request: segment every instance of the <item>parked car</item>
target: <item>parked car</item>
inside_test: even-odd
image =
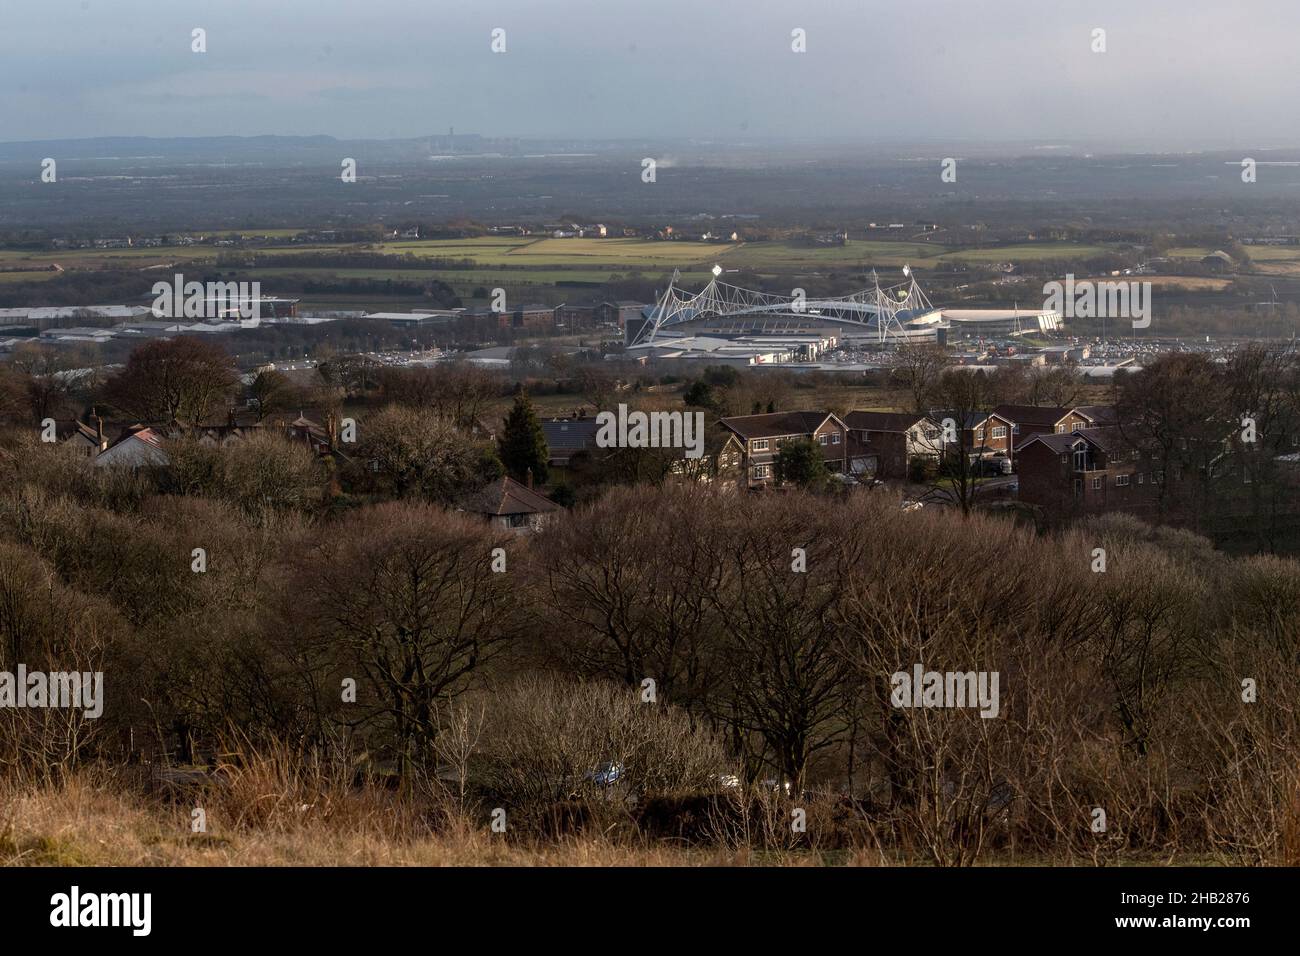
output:
[[[585,778],[601,786],[609,786],[617,782],[623,771],[621,763],[610,761],[603,763],[595,770],[587,774]]]
[[[1012,474],[1012,464],[1009,457],[999,455],[979,459],[977,463],[976,474],[980,476],[1003,476]]]

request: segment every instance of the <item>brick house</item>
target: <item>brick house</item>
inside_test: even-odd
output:
[[[1017,447],[1036,434],[1057,434],[1077,432],[1083,429],[1110,427],[1116,423],[1115,411],[1111,406],[1085,405],[1070,407],[1001,404],[995,407],[994,413],[1004,420],[1012,423],[1012,444],[1009,451],[1014,460]]]
[[[685,448],[680,450],[681,456],[672,464],[671,473],[674,478],[688,482],[713,485],[721,489],[743,488],[747,486],[745,466],[745,446],[737,436],[719,423],[706,431],[703,455],[697,459],[686,458]]]
[[[824,411],[792,411],[725,418],[719,423],[737,437],[744,449],[744,466],[749,488],[762,487],[775,479],[775,463],[782,444],[802,439],[810,440],[819,445],[828,470],[837,473],[849,473],[853,461],[861,461],[860,447],[850,451],[849,431],[843,420],[832,413]]]
[[[987,459],[1011,459],[1014,439],[1015,423],[1009,418],[996,412],[971,412],[964,415],[960,413],[931,410],[930,419],[940,426],[942,442],[945,437],[944,450],[946,456],[954,458],[963,450],[972,462]],[[951,434],[943,435],[943,430],[949,422],[960,431],[955,442],[951,440]]]
[[[1149,513],[1157,507],[1164,476],[1148,457],[1123,440],[1118,429],[1104,427],[1065,432],[1036,433],[1021,443],[1017,452],[1020,501],[1041,507],[1048,515],[1056,518],[1108,511],[1125,511],[1138,514]]]
[[[866,462],[866,471],[878,478],[907,479],[913,461],[920,459],[937,462],[942,448],[940,425],[925,414],[861,411],[851,411],[842,418],[852,439],[862,450],[862,455]]]

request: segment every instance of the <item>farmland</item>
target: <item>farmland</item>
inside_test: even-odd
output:
[[[716,265],[726,281],[749,286],[822,284],[840,293],[869,284],[872,271],[886,284],[901,281],[905,265],[921,274],[924,286],[942,299],[970,298],[971,293],[955,291],[1012,272],[1034,284],[1072,264],[1077,275],[1090,274],[1099,257],[1137,265],[1142,251],[1126,243],[1044,241],[960,246],[922,238],[868,238],[828,244],[797,237],[739,241],[639,238],[561,238],[519,235],[343,242],[288,229],[245,229],[236,245],[212,245],[213,232],[201,243],[107,249],[0,249],[0,292],[8,291],[12,304],[86,304],[145,295],[156,278],[176,272],[262,282],[267,293],[300,298],[307,309],[398,309],[456,298],[466,305],[483,304],[486,290],[503,287],[514,300],[556,304],[606,297],[646,300],[664,287],[675,271],[683,288],[702,288]],[[1181,295],[1228,294],[1231,279],[1201,275],[1202,248],[1189,245],[1169,252],[1174,274],[1150,277],[1153,284]],[[1300,247],[1251,247],[1253,273],[1263,279],[1300,277]],[[991,285],[974,293],[977,299],[1001,294]]]

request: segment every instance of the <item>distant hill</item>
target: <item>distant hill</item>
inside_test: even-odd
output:
[[[329,136],[283,136],[279,135],[202,137],[111,137],[0,143],[0,163],[31,163],[48,156],[63,159],[92,160],[221,160],[235,162],[263,162],[271,160],[281,164],[328,159],[334,161],[343,156],[400,162],[438,154],[478,155],[496,151],[512,152],[518,148],[517,140],[490,140],[478,134],[443,135],[385,140],[344,140]]]

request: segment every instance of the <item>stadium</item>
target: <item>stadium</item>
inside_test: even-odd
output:
[[[715,266],[713,279],[697,293],[689,294],[678,288],[676,273],[662,297],[644,312],[641,322],[628,323],[626,331],[628,347],[650,347],[669,339],[693,335],[736,336],[790,336],[832,331],[842,339],[876,343],[883,347],[916,342],[945,342],[949,331],[998,336],[1057,331],[1063,326],[1061,315],[1054,310],[945,308],[934,307],[909,268],[904,267],[905,282],[883,288],[873,271],[871,288],[842,297],[810,298],[800,289],[788,296],[750,290],[718,281],[722,270]]]

